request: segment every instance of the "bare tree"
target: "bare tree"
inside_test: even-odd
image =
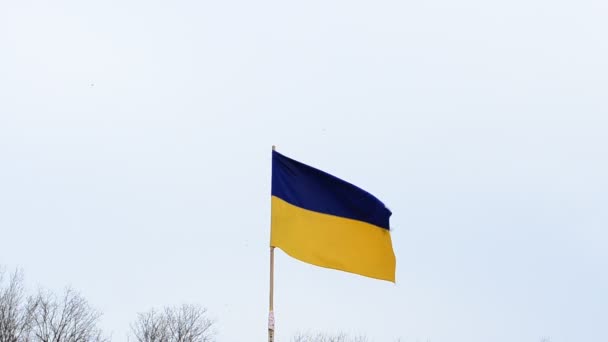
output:
[[[107,340],[102,334],[101,330],[98,326],[101,313],[90,306],[86,300],[79,294],[73,290],[68,288],[60,298],[49,292],[40,291],[38,295],[36,296],[31,327],[31,333],[34,341],[47,342],[102,342]]]
[[[344,333],[331,334],[321,333],[301,333],[296,335],[292,338],[292,342],[367,342],[370,340],[364,336],[357,336],[351,337]]]
[[[24,294],[23,281],[23,273],[17,269],[14,273],[9,275],[5,286],[4,282],[5,276],[5,271],[0,268],[0,342],[24,342],[29,341],[29,332],[34,307],[32,299]]]
[[[151,310],[145,313],[139,313],[136,322],[132,324],[131,328],[133,336],[137,342],[209,342],[214,341],[214,333],[212,329],[214,323],[209,317],[206,309],[198,305],[189,305],[185,304],[180,306],[166,308],[161,312]]]
[[[145,313],[139,313],[136,321],[131,325],[132,332],[137,342],[163,342],[167,340],[168,329],[167,326],[167,322],[163,314],[159,313],[154,310],[151,310]]]

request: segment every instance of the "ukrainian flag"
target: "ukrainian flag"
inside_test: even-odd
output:
[[[396,261],[392,246],[389,223],[391,212],[381,201],[367,192],[349,183],[324,172],[287,157],[273,150],[272,155],[271,226],[271,246],[279,248],[292,257],[301,261],[322,267],[339,270],[373,278],[395,282]]]

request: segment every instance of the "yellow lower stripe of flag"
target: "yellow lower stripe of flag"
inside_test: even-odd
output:
[[[396,261],[389,231],[368,223],[351,219],[310,211],[293,205],[273,195],[271,201],[272,210],[271,227],[271,246],[278,247],[292,257],[304,262],[322,267],[334,269],[388,281],[395,282],[395,275]]]

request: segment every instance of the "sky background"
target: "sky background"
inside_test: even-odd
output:
[[[355,183],[383,200],[392,211],[391,224],[397,263],[397,284],[393,284],[304,264],[276,251],[275,301],[277,341],[287,341],[295,332],[313,330],[364,333],[377,341],[486,342],[535,342],[545,335],[555,342],[608,340],[608,39],[608,3],[604,0],[559,1],[537,0],[491,2],[478,0],[378,1],[61,1],[0,0],[0,265],[24,268],[28,288],[73,286],[104,313],[102,327],[118,341],[124,341],[137,312],[183,302],[205,305],[216,320],[220,342],[265,341],[267,330],[271,147],[275,143],[281,153]]]

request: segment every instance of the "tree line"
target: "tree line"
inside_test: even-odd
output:
[[[61,294],[42,289],[33,294],[27,294],[25,290],[23,272],[19,270],[9,273],[0,268],[0,342],[110,342],[110,336],[106,335],[100,327],[101,312],[95,308],[76,290],[68,287]],[[213,321],[208,317],[206,308],[198,305],[187,304],[182,306],[166,307],[158,311],[152,310],[138,314],[131,326],[129,339],[138,342],[214,342]]]

